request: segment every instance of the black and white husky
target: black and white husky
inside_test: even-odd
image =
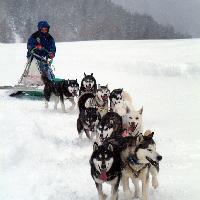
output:
[[[98,144],[94,143],[92,156],[91,156],[90,160],[91,170],[91,175],[95,182],[96,186],[98,192],[99,200],[105,200],[106,196],[103,192],[102,184],[105,183],[111,184],[111,200],[117,200],[118,198],[118,189],[121,176],[121,163],[120,154],[116,147],[109,143],[105,143],[102,145],[98,146]]]
[[[48,107],[48,103],[51,99],[55,101],[54,108],[56,111],[57,107],[57,106],[60,100],[61,104],[61,107],[63,112],[66,112],[64,101],[66,99],[68,99],[72,104],[72,105],[69,110],[73,110],[75,106],[74,96],[75,97],[76,97],[79,89],[79,85],[76,78],[76,80],[62,80],[58,82],[54,82],[50,80],[49,81],[46,77],[42,77],[43,81],[45,85],[44,88],[45,106],[46,110]]]
[[[121,158],[123,163],[122,177],[123,189],[125,193],[125,195],[127,199],[131,199],[134,197],[138,198],[139,196],[139,180],[143,181],[142,182],[142,200],[148,200],[149,180],[149,174],[153,175],[152,176],[152,185],[157,187],[158,185],[157,178],[157,174],[159,170],[159,163],[162,159],[161,155],[157,153],[155,143],[153,139],[153,133],[146,134],[141,138],[138,144],[138,146],[135,140],[135,143],[131,146],[130,146],[124,150],[121,154]],[[135,186],[135,194],[133,195],[129,187],[129,178],[131,178]],[[139,138],[135,137],[133,137],[137,140]]]
[[[80,111],[79,116],[77,120],[77,130],[80,138],[82,138],[82,135],[83,131],[85,132],[87,137],[90,139],[92,139],[96,134],[96,129],[98,122],[99,124],[100,118],[101,118],[99,113],[96,108],[85,108],[85,109]]]
[[[122,117],[117,114],[118,113],[113,112],[109,112],[104,116],[103,117],[99,123],[97,127],[97,133],[96,142],[99,144],[101,144],[106,140],[111,137],[115,137],[116,136],[121,135],[123,129],[122,126]]]
[[[93,75],[93,73],[89,74],[91,75],[86,75],[84,72],[84,77],[81,82],[81,88],[80,86],[79,96],[86,92],[96,93],[97,87],[96,80]]]
[[[114,89],[111,93],[109,99],[110,97],[110,106],[112,111],[117,113],[121,116],[125,116],[128,112],[133,112],[131,111],[135,109],[133,107],[132,104],[132,100],[131,96],[126,92],[122,90],[124,89]]]
[[[95,107],[97,109],[101,116],[102,118],[108,111],[108,101],[110,92],[108,88],[108,85],[104,86],[98,85],[98,89],[97,89],[96,93],[89,93],[87,92],[81,95],[78,101],[78,104],[79,110],[83,110],[83,109],[91,107]]]

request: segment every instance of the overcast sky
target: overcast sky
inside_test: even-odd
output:
[[[136,11],[143,13],[149,14],[153,16],[155,20],[156,20],[160,23],[169,24],[173,24],[176,29],[177,30],[186,33],[186,32],[194,36],[200,37],[200,0],[111,0],[114,2],[124,6],[127,10],[128,9],[133,12]]]

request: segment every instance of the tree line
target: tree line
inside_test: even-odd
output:
[[[50,31],[57,42],[87,40],[123,40],[146,39],[165,39],[184,38],[189,36],[176,32],[172,26],[164,26],[158,23],[150,16],[137,13],[131,14],[118,5],[116,5],[109,0],[47,0],[7,0],[9,1],[0,2],[0,42],[6,42],[4,43],[14,42],[18,39],[22,42],[26,42],[28,37],[37,30],[37,22],[41,20],[46,20],[50,23],[51,27]]]

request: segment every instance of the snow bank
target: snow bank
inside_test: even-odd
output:
[[[61,43],[57,44],[57,52],[54,64],[56,68],[55,74],[59,77],[70,78],[77,78],[80,82],[84,72],[89,73],[93,72],[99,84],[108,84],[111,89],[122,87],[132,95],[134,106],[138,109],[144,105],[144,128],[154,130],[158,150],[163,157],[159,179],[160,187],[156,192],[150,187],[150,200],[189,200],[199,200],[198,187],[200,163],[200,139],[199,132],[200,100],[199,89],[200,81],[199,77],[200,73],[200,39],[191,40],[145,41],[109,41]],[[92,144],[87,139],[79,140],[76,128],[77,110],[63,115],[60,108],[57,112],[53,111],[53,104],[48,112],[44,110],[44,102],[25,99],[8,98],[5,91],[0,91],[0,184],[0,199],[5,200],[79,200],[97,199],[97,192],[93,181],[90,175],[89,159],[92,151]],[[26,49],[26,44],[0,44],[0,85],[15,84],[19,78],[24,68]],[[119,199],[124,199],[122,190],[120,186]],[[105,191],[109,195],[109,186],[105,186]]]

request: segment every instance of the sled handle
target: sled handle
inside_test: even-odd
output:
[[[46,59],[45,59],[37,54],[33,52],[37,49],[35,48],[34,47],[31,51],[31,56],[34,56],[40,59],[42,59],[40,60],[46,63],[50,66],[53,66],[54,67],[54,71],[55,71],[55,67],[52,65],[53,61],[53,59],[50,59],[49,61]],[[42,49],[48,53],[49,55],[50,52],[46,49],[43,47]]]
[[[43,50],[47,52],[49,55],[50,52],[45,48],[43,46],[41,50]],[[31,51],[31,53],[35,53],[33,52],[38,48],[33,48]]]
[[[30,53],[31,53],[31,56],[34,56],[40,59],[42,59],[40,60],[48,64],[49,65],[51,65],[53,61],[53,59],[49,59],[51,60],[49,61],[46,59],[35,53],[33,52],[38,48],[33,48]],[[46,51],[48,54],[50,53],[47,49],[43,48],[42,50]]]

